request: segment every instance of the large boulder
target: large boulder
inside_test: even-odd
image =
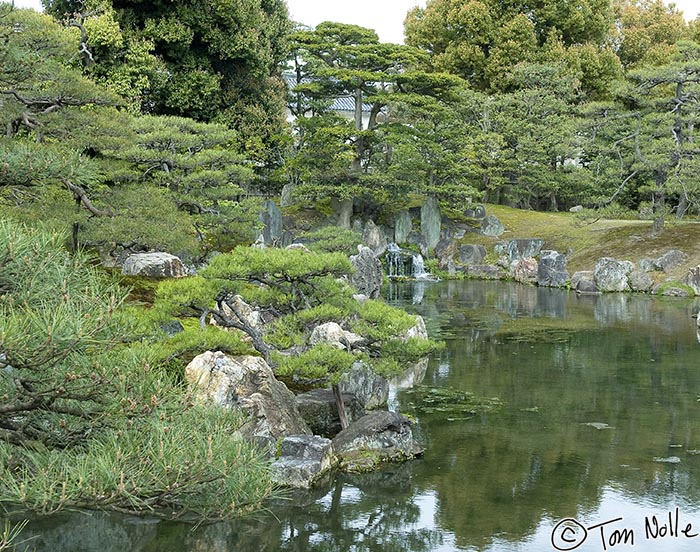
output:
[[[450,267],[454,266],[454,259],[458,250],[458,242],[449,238],[443,238],[437,243],[435,250],[435,255],[438,260],[438,265],[441,270],[449,270]]]
[[[459,262],[465,265],[482,265],[487,253],[486,248],[482,245],[467,244],[459,247],[459,254],[458,258]]]
[[[683,264],[688,259],[688,255],[681,251],[677,250],[670,250],[654,261],[654,266],[659,270],[666,272],[674,268]]]
[[[440,238],[442,218],[438,201],[435,197],[430,197],[422,206],[420,211],[421,221],[420,231],[428,250],[433,250],[436,246]]]
[[[498,237],[505,232],[505,228],[501,221],[494,215],[488,215],[482,219],[481,230],[481,234],[491,237]]]
[[[537,282],[539,286],[556,287],[564,287],[569,280],[570,276],[567,270],[567,256],[553,250],[543,250],[540,254],[540,258],[538,266]]]
[[[163,252],[154,252],[150,253],[140,253],[129,255],[125,260],[122,267],[122,275],[143,276],[157,278],[177,278],[187,276],[187,271],[181,259],[176,256]]]
[[[421,315],[416,315],[415,319],[416,321],[415,325],[408,329],[400,338],[405,341],[412,338],[417,338],[428,339],[428,334],[424,319]]]
[[[333,453],[338,459],[341,468],[347,471],[354,472],[369,471],[374,469],[382,463],[402,461],[416,457],[422,452],[414,441],[410,421],[406,418],[394,412],[382,411],[375,411],[365,416],[337,435],[332,442]]]
[[[571,288],[576,291],[583,294],[590,293],[600,293],[596,285],[593,271],[576,271],[571,278]]]
[[[366,222],[362,237],[362,243],[370,249],[375,255],[380,256],[384,254],[387,250],[388,242],[385,234],[381,227],[377,226],[371,219]]]
[[[311,434],[310,429],[298,411],[295,398],[285,385],[277,380],[268,364],[261,357],[251,356],[239,356],[233,357],[219,351],[214,352],[208,351],[192,359],[185,370],[185,378],[197,400],[215,404],[224,408],[237,409],[247,415],[248,419],[240,430],[243,436],[267,449],[270,453],[274,452],[276,440],[286,436],[297,434]]]
[[[635,266],[629,261],[621,261],[611,258],[600,258],[596,264],[594,271],[594,277],[598,290],[605,292],[621,292],[630,290],[629,279],[629,275]]]
[[[467,207],[464,211],[464,215],[469,218],[479,219],[483,219],[487,216],[485,208],[483,205],[478,205],[471,207]]]
[[[350,260],[355,270],[350,279],[351,282],[358,292],[370,298],[374,299],[379,297],[383,280],[383,270],[381,262],[375,253],[368,247],[362,245],[358,245],[358,254],[350,256]]]
[[[243,322],[247,324],[258,333],[262,333],[264,324],[263,317],[260,311],[256,310],[244,301],[243,297],[237,295],[228,295],[222,302],[222,312],[229,318],[239,322],[239,315]],[[211,324],[218,325],[215,318],[213,316],[210,320]]]
[[[499,243],[496,247],[497,254],[507,256],[509,263],[524,258],[534,258],[538,256],[542,247],[544,244],[544,240],[537,238],[523,238],[519,239],[514,239],[507,242]]]
[[[300,413],[313,433],[327,437],[333,437],[342,430],[334,394],[331,389],[315,389],[296,396],[298,408]],[[354,394],[341,391],[347,417],[350,424],[366,414],[362,403]]]
[[[314,328],[309,339],[309,343],[312,347],[318,344],[327,344],[332,345],[339,349],[350,349],[364,344],[366,340],[363,337],[348,331],[343,330],[341,326],[335,322],[327,322]]]
[[[510,265],[509,272],[515,281],[522,283],[533,283],[537,281],[538,271],[538,264],[537,260],[531,257],[527,257],[514,260]]]
[[[394,223],[394,242],[398,244],[405,244],[413,229],[412,222],[412,218],[409,212],[405,210],[401,210],[396,216]]]
[[[636,269],[631,271],[628,277],[630,287],[633,291],[642,292],[650,292],[654,286],[654,280],[647,271]]]
[[[266,200],[263,204],[259,215],[259,219],[263,226],[262,234],[265,245],[271,246],[276,246],[281,245],[283,233],[282,226],[282,213],[273,200]]]
[[[695,295],[700,295],[700,264],[698,266],[691,268],[682,279],[682,283],[690,287],[694,291]]]
[[[280,445],[280,457],[271,464],[271,477],[273,482],[281,486],[308,489],[330,470],[334,462],[331,440],[315,435],[303,435],[293,435],[283,438]]]
[[[355,396],[362,406],[367,409],[373,409],[386,406],[389,394],[389,385],[387,380],[373,371],[367,364],[361,361],[353,362],[351,369],[344,373],[341,377],[339,383],[340,392]]]

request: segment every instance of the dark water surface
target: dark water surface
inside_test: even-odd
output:
[[[457,417],[442,413],[423,414],[412,409],[413,393],[402,389],[391,398],[394,408],[417,416],[416,432],[427,449],[423,459],[365,476],[341,476],[325,487],[270,506],[271,513],[241,522],[218,524],[193,530],[189,526],[101,514],[71,514],[31,523],[25,535],[36,535],[29,548],[39,551],[324,551],[528,551],[579,550],[700,551],[700,476],[700,346],[692,316],[700,306],[695,300],[656,298],[623,294],[579,297],[569,292],[493,282],[391,284],[387,299],[425,317],[430,334],[445,340],[446,349],[431,359],[423,384],[500,400],[501,406],[488,413]],[[555,527],[565,517],[573,521]]]

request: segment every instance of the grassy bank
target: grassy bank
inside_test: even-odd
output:
[[[636,262],[644,258],[656,259],[670,249],[679,249],[689,256],[688,260],[669,274],[659,274],[664,280],[668,277],[680,278],[691,268],[700,264],[700,222],[694,220],[679,222],[674,220],[666,222],[664,229],[657,235],[651,236],[652,221],[632,220],[588,219],[568,212],[556,213],[528,211],[495,205],[486,205],[487,213],[497,216],[506,228],[506,232],[497,239],[470,233],[463,238],[463,243],[476,243],[486,246],[490,253],[497,242],[517,238],[540,238],[545,240],[545,249],[552,249],[569,254],[569,271],[592,270],[598,258],[607,257]]]

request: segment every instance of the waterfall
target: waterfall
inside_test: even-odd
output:
[[[427,279],[430,275],[426,272],[424,262],[422,255],[418,254],[414,254],[412,257],[412,267],[413,277],[416,279]]]
[[[419,280],[435,280],[425,269],[425,263],[422,255],[403,250],[395,243],[390,243],[387,247],[385,258],[387,269],[387,276],[390,278],[413,278]]]

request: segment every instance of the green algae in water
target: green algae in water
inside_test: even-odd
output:
[[[479,397],[470,392],[451,389],[419,385],[405,392],[410,398],[407,405],[412,412],[417,415],[433,415],[442,417],[449,421],[456,421],[469,419],[477,415],[496,411],[503,405],[498,397]]]

